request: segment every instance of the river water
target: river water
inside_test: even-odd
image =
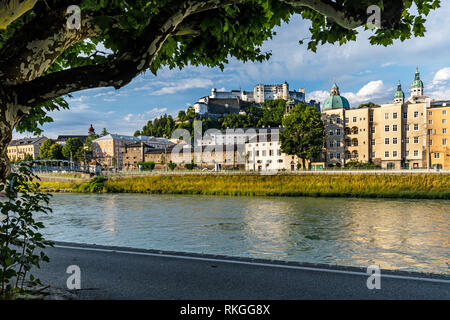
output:
[[[450,274],[450,201],[422,200],[388,200],[321,198],[233,197],[220,197],[177,195],[107,194],[96,195],[55,194],[51,201],[53,213],[40,218],[46,225],[45,234],[51,240],[152,249],[262,258],[279,260],[359,266],[379,264],[381,268]]]

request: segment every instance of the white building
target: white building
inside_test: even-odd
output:
[[[263,103],[266,101],[277,100],[281,99],[286,101],[291,100],[298,102],[305,102],[305,89],[303,88],[299,89],[299,91],[289,91],[289,85],[286,81],[284,84],[267,85],[263,84],[256,85],[252,91],[233,90],[228,92],[222,91],[217,91],[216,87],[211,90],[211,95],[200,98],[193,106],[195,113],[203,115],[207,113],[216,114],[239,113],[241,102],[248,102]]]
[[[265,135],[260,134],[245,144],[246,162],[246,170],[249,171],[273,172],[284,171],[293,171],[297,170],[297,165],[301,162],[297,156],[288,155],[282,152],[281,147],[281,142],[279,138],[279,133],[274,131],[273,133]]]

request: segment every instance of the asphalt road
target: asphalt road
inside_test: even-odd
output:
[[[57,247],[46,249],[51,261],[35,273],[45,284],[60,288],[66,288],[66,281],[70,275],[65,272],[69,265],[79,265],[81,272],[81,290],[75,292],[78,299],[140,299],[223,300],[322,299],[450,299],[450,277],[381,271],[381,289],[368,290],[366,283],[369,275],[362,269],[279,262],[177,253],[172,253],[124,248],[118,248],[57,243]]]

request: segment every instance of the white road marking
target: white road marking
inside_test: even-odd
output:
[[[169,258],[191,260],[226,263],[231,264],[235,264],[256,266],[289,269],[321,272],[354,275],[369,277],[367,273],[362,272],[339,270],[320,268],[309,267],[288,265],[274,264],[255,262],[232,260],[221,259],[201,257],[186,256],[145,252],[127,251],[121,250],[105,249],[99,248],[79,247],[59,245],[55,245],[54,248],[60,248],[77,250],[92,251],[111,253],[129,254],[134,255],[149,256]],[[428,278],[404,276],[399,275],[385,274],[381,273],[381,278],[389,278],[407,280],[423,281],[441,283],[450,284],[450,280]]]

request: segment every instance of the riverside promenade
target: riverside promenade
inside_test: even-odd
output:
[[[450,276],[424,274],[403,272],[381,271],[381,289],[368,290],[367,285],[368,274],[365,269],[261,260],[147,250],[66,243],[58,243],[52,248],[45,249],[52,262],[42,264],[41,269],[34,272],[42,281],[44,285],[50,285],[55,288],[66,289],[67,279],[71,276],[65,272],[70,265],[79,266],[81,273],[81,290],[73,291],[75,299],[171,299],[194,300],[261,300],[284,299],[289,300],[314,299],[450,299]]]

